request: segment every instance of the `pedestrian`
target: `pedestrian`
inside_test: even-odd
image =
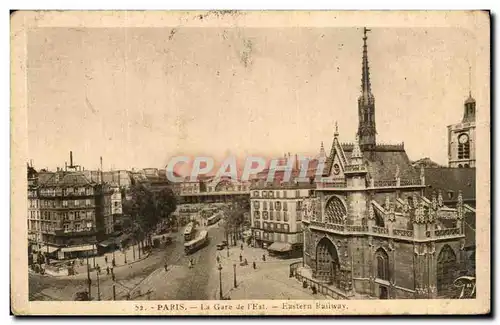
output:
[[[116,278],[115,279],[115,275],[116,274],[112,273],[112,281],[114,282]]]
[[[112,267],[115,267],[116,266],[116,262],[114,257],[112,260]]]
[[[248,262],[246,258],[245,257],[244,264],[245,266],[248,265]]]
[[[106,255],[105,258],[104,257],[105,260],[106,265],[108,262],[108,258]]]
[[[266,259],[265,254],[263,254],[262,257],[262,258],[265,263]]]
[[[240,247],[243,252],[243,242],[240,246]]]
[[[164,267],[165,271],[168,271],[168,266],[166,262],[165,261]]]
[[[108,265],[106,269],[107,275],[111,274],[110,273],[110,269]]]
[[[256,269],[256,263],[257,262],[253,261],[253,269]]]
[[[220,261],[220,260],[219,256],[217,256],[216,258],[218,265]]]
[[[241,253],[239,256],[240,262],[242,262],[243,257],[242,257]]]
[[[114,274],[114,270],[112,266],[110,269],[111,274],[115,275]]]

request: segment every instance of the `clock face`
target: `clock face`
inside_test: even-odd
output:
[[[338,164],[334,164],[333,169],[335,175],[338,175],[340,172],[340,168]]]
[[[465,134],[461,134],[463,135],[460,135],[458,140],[459,140],[460,143],[463,144],[467,142],[468,140],[468,136]]]

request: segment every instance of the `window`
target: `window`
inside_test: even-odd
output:
[[[274,230],[274,224],[273,223],[269,223],[269,228],[272,230]]]
[[[280,191],[276,191],[276,198],[280,198]]]
[[[272,198],[274,197],[274,192],[273,191],[269,191],[269,197]]]
[[[284,222],[288,222],[289,220],[288,216],[288,212],[284,212]]]
[[[77,231],[81,231],[81,223],[80,225],[79,223],[75,225],[75,230]]]
[[[270,211],[269,215],[270,219],[269,217],[270,220],[274,220],[274,211]]]
[[[267,211],[263,211],[263,214],[262,215],[264,220],[267,220],[268,218],[268,212]]]
[[[260,219],[260,212],[259,211],[255,211],[254,214],[254,218],[256,219]]]
[[[254,191],[253,196],[255,197],[259,197],[259,191]]]
[[[464,168],[470,168],[470,165],[468,164],[464,164]]]
[[[267,210],[267,201],[263,201],[263,210]]]
[[[281,221],[281,212],[280,211],[276,211],[275,213],[276,215],[276,219],[277,221]]]
[[[274,210],[273,203],[271,200],[269,203],[269,210],[272,211]]]
[[[287,202],[285,200],[283,203],[283,211],[287,211],[288,210],[287,206]]]
[[[74,206],[79,206],[79,200],[74,200]]]
[[[389,259],[387,253],[381,248],[380,248],[376,251],[375,255],[376,259],[376,277],[380,279],[389,281]]]
[[[66,224],[64,226],[64,231],[67,232],[69,231],[69,226],[70,225]]]
[[[301,219],[302,211],[297,211],[295,215],[296,216],[295,220],[297,221],[301,221]]]
[[[254,227],[256,228],[260,228],[260,222],[258,221],[254,221]]]
[[[67,207],[68,205],[68,201],[67,200],[63,200],[62,205],[64,206],[62,207]]]
[[[283,191],[283,198],[287,198],[287,192],[285,191]]]
[[[267,229],[268,227],[268,223],[267,222],[263,222],[263,229]]]
[[[280,211],[281,209],[281,202],[277,201],[276,203],[275,201],[275,207],[276,211]]]
[[[267,191],[262,191],[262,196],[265,198],[267,198]]]
[[[254,208],[258,210],[260,207],[260,202],[258,201],[254,201]]]
[[[284,224],[284,230],[285,232],[289,232],[289,225],[288,224]]]

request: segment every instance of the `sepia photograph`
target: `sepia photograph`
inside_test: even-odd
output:
[[[213,11],[20,11],[11,16],[12,96],[11,298],[15,314],[288,315],[477,314],[490,312],[490,20],[488,11],[433,12]]]

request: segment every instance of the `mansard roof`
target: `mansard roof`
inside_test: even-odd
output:
[[[79,186],[94,185],[95,183],[90,182],[84,175],[83,173],[79,172],[57,172],[48,174],[43,181],[39,178],[40,185],[43,187],[72,187]],[[59,175],[59,179],[57,179],[56,175]]]

